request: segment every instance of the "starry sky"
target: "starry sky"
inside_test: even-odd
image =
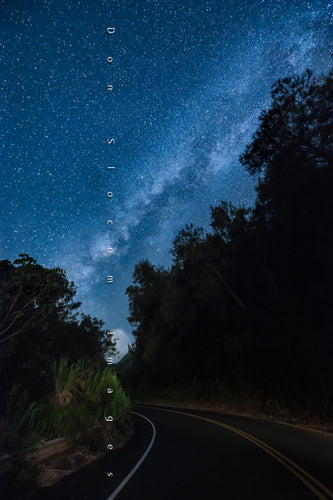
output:
[[[81,311],[105,320],[105,327],[116,332],[120,354],[124,355],[133,339],[128,321],[128,301],[124,291],[131,283],[135,263],[147,258],[155,265],[169,266],[171,262],[170,247],[178,231],[189,223],[209,228],[211,206],[217,205],[222,199],[250,206],[255,200],[255,182],[237,161],[256,129],[261,109],[269,107],[271,86],[278,78],[299,74],[309,67],[316,73],[327,73],[332,66],[333,42],[333,2],[322,0],[184,0],[0,0],[1,18],[1,194],[0,259],[15,260],[20,253],[27,253],[46,267],[62,267],[77,286],[77,298],[83,302]],[[107,27],[116,27],[113,36],[107,33]],[[106,283],[108,275],[113,275],[113,284]],[[106,143],[113,137],[116,143]],[[106,254],[110,246],[114,253]]]

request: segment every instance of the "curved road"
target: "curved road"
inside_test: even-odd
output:
[[[116,500],[207,500],[223,499],[230,500],[326,500],[333,499],[333,437],[325,434],[254,418],[203,411],[141,405],[134,405],[135,434],[124,448],[110,452],[108,456],[62,480],[52,488],[46,488],[35,498],[61,499]],[[106,477],[111,470],[114,477]]]

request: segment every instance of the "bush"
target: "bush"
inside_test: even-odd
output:
[[[53,390],[44,400],[30,402],[27,390],[23,394],[18,386],[14,386],[7,401],[2,410],[2,416],[0,430],[0,446],[1,452],[15,451],[20,448],[42,441],[63,437],[70,437],[84,435],[99,428],[99,434],[106,438],[113,432],[114,426],[105,421],[105,417],[112,415],[115,425],[121,424],[127,416],[130,405],[129,399],[124,392],[113,369],[109,367],[92,370],[81,361],[71,364],[67,358],[62,358],[52,366],[53,380]],[[111,394],[106,390],[111,389]]]

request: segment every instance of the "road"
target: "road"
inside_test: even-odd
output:
[[[133,414],[135,429],[135,434],[123,449],[111,451],[108,456],[62,480],[52,488],[45,489],[44,494],[38,498],[58,499],[125,500],[195,500],[199,499],[254,500],[326,500],[333,499],[333,437],[324,434],[266,420],[205,411],[135,405]],[[107,477],[107,473],[112,471],[114,477]]]

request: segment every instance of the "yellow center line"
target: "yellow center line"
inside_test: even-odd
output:
[[[174,413],[188,416],[214,424],[229,430],[241,436],[250,441],[272,456],[291,472],[317,496],[321,500],[327,500],[327,497],[322,493],[326,493],[331,498],[333,498],[333,492],[301,467],[280,452],[264,442],[253,436],[239,429],[215,420],[185,412],[165,409],[148,406],[143,406],[155,410],[156,410]],[[315,485],[323,491],[320,491],[314,486]],[[311,480],[314,485],[313,485],[307,479]]]
[[[261,444],[267,448],[287,462],[293,467],[298,470],[310,480],[314,483],[326,493],[329,497],[333,498],[333,492],[324,485],[301,467],[283,454],[266,443],[263,442],[257,438],[246,433],[245,432],[224,424],[226,428],[230,428],[230,430],[237,431],[246,437],[251,436],[256,442]]]

